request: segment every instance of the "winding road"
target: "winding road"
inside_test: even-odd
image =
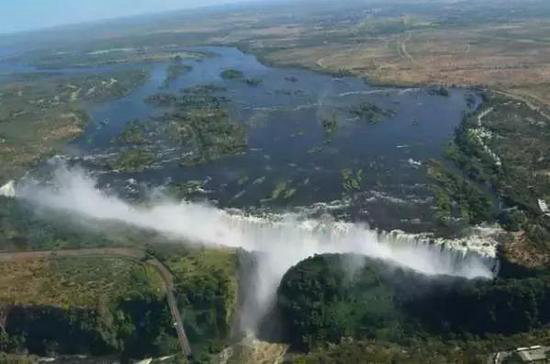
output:
[[[178,339],[182,352],[186,357],[190,357],[192,354],[191,348],[183,326],[183,321],[180,314],[174,292],[173,277],[172,273],[159,261],[155,258],[146,255],[145,251],[139,249],[125,248],[94,248],[92,249],[74,249],[66,250],[44,251],[10,252],[0,252],[0,262],[5,262],[14,260],[35,259],[43,259],[61,257],[120,257],[130,259],[141,264],[146,264],[154,268],[159,274],[164,282],[167,300],[178,337]]]
[[[147,260],[146,263],[155,268],[159,273],[165,282],[167,299],[174,322],[174,326],[177,332],[178,338],[182,351],[186,357],[191,356],[192,352],[188,339],[183,326],[183,322],[177,305],[177,301],[174,294],[173,276],[171,273],[161,262],[153,258]]]
[[[407,34],[406,38],[401,41],[400,44],[400,49],[403,56],[410,62],[416,64],[416,63],[415,59],[411,56],[407,49],[406,43],[412,38],[412,32],[408,31]]]

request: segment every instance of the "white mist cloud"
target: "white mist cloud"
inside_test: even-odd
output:
[[[413,238],[380,233],[360,224],[337,222],[329,219],[322,221],[291,214],[262,217],[247,216],[239,212],[230,212],[203,204],[168,201],[149,207],[136,207],[115,196],[107,194],[96,188],[96,181],[82,170],[59,167],[55,173],[53,185],[43,186],[28,183],[17,188],[17,196],[43,206],[71,211],[74,215],[102,220],[115,220],[144,228],[153,229],[170,237],[212,246],[238,247],[259,253],[258,270],[253,278],[254,284],[254,295],[243,324],[245,328],[255,330],[254,326],[272,303],[276,289],[283,275],[289,268],[302,260],[315,254],[332,253],[354,253],[387,260],[429,275],[442,274],[469,278],[482,277],[489,278],[493,275],[486,260],[478,255],[454,251],[438,246],[421,243]]]

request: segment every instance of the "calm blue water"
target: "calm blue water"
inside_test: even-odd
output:
[[[364,175],[361,191],[352,202],[351,215],[375,225],[387,228],[417,225],[419,230],[425,229],[424,220],[429,220],[429,196],[423,164],[431,158],[440,158],[445,144],[452,136],[464,113],[471,110],[466,100],[467,95],[476,99],[475,108],[480,101],[467,90],[451,88],[449,97],[432,95],[425,89],[382,88],[368,85],[364,80],[352,77],[338,78],[305,70],[267,67],[258,62],[256,58],[233,48],[203,47],[193,49],[212,52],[215,56],[199,61],[186,62],[194,68],[163,89],[168,63],[151,64],[151,79],[130,96],[89,109],[92,121],[86,132],[68,151],[79,163],[100,172],[101,184],[136,194],[144,188],[194,180],[206,181],[204,197],[223,206],[285,208],[296,206],[309,206],[318,202],[328,202],[342,198],[342,168],[363,169]],[[193,167],[182,166],[176,161],[160,161],[155,168],[138,173],[114,173],[107,168],[102,155],[117,152],[119,147],[113,140],[124,128],[127,122],[138,119],[145,123],[153,115],[164,112],[144,103],[145,97],[160,92],[176,92],[193,86],[206,84],[218,85],[227,89],[217,93],[231,100],[230,107],[235,120],[246,125],[248,132],[248,149],[246,153]],[[366,101],[394,112],[376,124],[354,118],[349,112],[350,108]],[[255,88],[239,80],[223,80],[219,75],[226,68],[239,69],[246,77],[262,79],[262,83]],[[289,199],[269,200],[274,188],[283,182],[296,191]],[[338,119],[338,131],[328,140],[322,127],[322,120],[332,116]],[[161,151],[165,144],[160,139],[155,151]]]

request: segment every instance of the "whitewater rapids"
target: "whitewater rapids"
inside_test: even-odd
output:
[[[113,220],[160,232],[171,238],[209,246],[239,247],[251,252],[258,252],[259,260],[254,278],[254,306],[269,308],[281,278],[288,269],[302,260],[315,254],[332,253],[354,253],[387,260],[428,275],[448,275],[469,278],[493,278],[494,257],[487,257],[479,254],[449,249],[441,245],[426,244],[411,236],[379,233],[362,224],[339,222],[329,219],[312,219],[294,214],[274,215],[270,217],[258,217],[246,215],[238,211],[228,211],[204,204],[185,202],[165,201],[149,207],[136,207],[116,196],[107,194],[96,187],[96,180],[81,169],[62,166],[55,171],[52,183],[46,185],[27,182],[19,184],[16,189],[16,197],[41,206],[69,211],[74,215],[100,220]],[[254,325],[263,310],[259,310],[248,326]]]

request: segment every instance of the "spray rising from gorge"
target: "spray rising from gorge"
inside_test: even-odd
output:
[[[240,326],[254,331],[258,322],[272,304],[279,282],[288,269],[302,260],[315,254],[332,253],[355,253],[386,260],[428,275],[448,275],[469,278],[483,277],[488,278],[494,276],[491,267],[495,260],[473,253],[467,253],[421,242],[413,236],[380,233],[364,225],[355,223],[337,222],[331,219],[312,219],[295,214],[285,214],[266,217],[258,217],[246,215],[239,211],[228,211],[205,204],[168,201],[145,207],[134,206],[116,196],[106,194],[96,187],[96,181],[83,170],[61,166],[56,170],[51,184],[22,183],[16,190],[17,197],[45,207],[69,211],[73,214],[97,220],[115,220],[138,227],[157,231],[172,239],[210,246],[224,246],[240,248],[257,253],[258,260],[251,280],[255,288],[250,290],[253,295],[248,299],[250,307]]]

